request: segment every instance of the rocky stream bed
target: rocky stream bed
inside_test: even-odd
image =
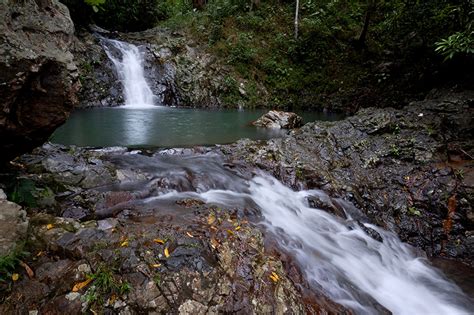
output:
[[[12,162],[8,176],[16,175],[17,181],[3,187],[11,195],[27,186],[33,202],[22,210],[5,201],[0,204],[1,208],[12,207],[16,223],[11,219],[0,220],[0,232],[18,236],[9,243],[24,239],[30,256],[26,256],[17,281],[2,284],[1,314],[36,312],[43,314],[78,313],[82,312],[130,314],[149,313],[213,314],[218,313],[278,313],[352,314],[350,310],[329,300],[323,292],[312,290],[290,255],[278,248],[279,240],[266,234],[259,224],[262,214],[252,206],[206,204],[202,199],[156,200],[152,197],[172,191],[205,191],[209,189],[237,185],[233,178],[251,178],[260,167],[294,189],[321,189],[331,195],[329,199],[311,198],[310,205],[342,217],[348,216],[338,200],[345,200],[361,210],[350,214],[359,222],[372,222],[396,233],[403,240],[421,249],[450,275],[462,273],[464,282],[457,282],[472,297],[474,239],[472,137],[473,93],[467,92],[461,94],[444,93],[422,102],[414,103],[402,110],[384,109],[366,109],[342,121],[309,123],[291,132],[287,137],[265,141],[242,140],[230,145],[149,151],[134,151],[124,148],[87,149],[46,144]],[[374,239],[381,239],[375,230],[365,229]],[[379,313],[388,312],[380,305],[374,304]],[[214,160],[212,167],[205,163],[209,159]]]

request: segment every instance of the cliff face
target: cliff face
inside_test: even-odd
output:
[[[74,36],[74,26],[70,18],[68,9],[55,0],[49,1],[40,0],[14,1],[10,0],[0,2],[0,152],[0,161],[6,161],[37,146],[46,140],[54,130],[66,120],[76,101],[76,93],[80,87],[76,68],[70,49]]]

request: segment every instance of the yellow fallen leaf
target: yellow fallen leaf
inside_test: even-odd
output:
[[[154,268],[158,268],[162,265],[158,263],[159,264],[153,264],[152,267]]]
[[[129,244],[128,240],[126,240],[119,245],[122,247],[127,247]]]
[[[229,235],[230,236],[234,235],[234,232],[231,230],[228,229],[226,230]]]
[[[164,254],[167,259],[170,255],[169,252],[168,247],[167,246],[164,250]]]
[[[194,238],[194,237],[190,232],[186,232],[187,236],[192,237],[190,238]]]
[[[48,229],[46,230],[49,230],[53,228],[55,226],[52,224],[47,224],[46,228]]]
[[[153,241],[156,243],[160,244],[164,244],[166,242],[164,240],[160,239],[154,239]]]
[[[110,305],[113,305],[116,300],[117,300],[117,296],[114,294],[112,294],[108,301],[109,306]]]
[[[33,278],[34,277],[34,273],[32,269],[25,263],[22,261],[20,261],[20,265],[24,268],[27,273],[29,278]]]
[[[19,274],[17,273],[13,273],[11,277],[13,281],[17,281],[19,278]]]
[[[238,231],[242,228],[239,226],[238,226],[234,229],[237,231]]]
[[[214,249],[216,249],[219,245],[218,241],[216,239],[212,238],[211,239],[211,247]]]
[[[277,273],[273,272],[272,272],[270,276],[269,276],[272,281],[274,282],[278,282],[280,279]]]
[[[216,218],[214,214],[212,213],[211,213],[208,218],[207,221],[208,224],[211,225],[216,221]]]
[[[92,280],[92,278],[90,278],[82,282],[78,283],[75,284],[72,289],[72,292],[76,292],[80,291],[80,290],[88,285]]]

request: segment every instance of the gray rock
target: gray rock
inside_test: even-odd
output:
[[[295,113],[289,112],[280,111],[272,110],[265,114],[253,123],[255,126],[267,128],[282,129],[292,129],[300,127],[303,125],[303,119]]]
[[[0,106],[0,148],[2,152],[0,159],[6,161],[37,146],[45,141],[55,129],[65,121],[77,101],[76,93],[80,87],[77,70],[70,48],[73,40],[74,27],[67,8],[56,0],[46,1],[0,1],[0,98],[3,102]]]
[[[6,255],[15,249],[18,242],[25,239],[28,227],[28,220],[26,216],[26,212],[18,205],[12,202],[2,199],[4,200],[0,200],[0,256]]]

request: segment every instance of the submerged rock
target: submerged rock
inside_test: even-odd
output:
[[[2,102],[0,109],[0,149],[2,153],[0,159],[6,161],[39,145],[45,141],[56,128],[66,120],[76,101],[76,93],[80,86],[76,67],[70,49],[73,39],[74,28],[67,7],[57,1],[4,1],[0,2],[0,98]]]
[[[286,129],[292,129],[301,127],[303,124],[303,119],[296,114],[292,112],[288,112],[272,110],[265,114],[253,123],[255,126],[267,128]]]

